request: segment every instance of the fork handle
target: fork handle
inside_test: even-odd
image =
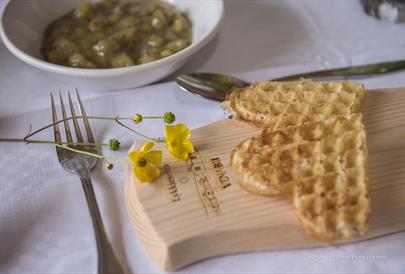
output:
[[[85,195],[88,205],[91,217],[94,230],[97,247],[98,255],[98,274],[117,273],[125,273],[114,254],[111,246],[107,238],[101,216],[96,199],[94,191],[90,177],[80,177]]]

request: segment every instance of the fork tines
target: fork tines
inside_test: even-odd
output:
[[[82,132],[79,125],[79,120],[83,120],[85,130],[87,137],[87,141],[90,143],[95,143],[94,136],[91,129],[84,106],[79,95],[78,91],[76,89],[76,95],[78,103],[79,108],[80,116],[77,116],[69,91],[67,93],[68,98],[71,117],[67,115],[63,99],[61,94],[59,91],[59,96],[63,120],[63,124],[65,129],[66,136],[66,140],[69,144],[74,142],[71,131],[70,126],[69,119],[73,120],[73,124],[76,137],[78,143],[84,143],[85,141],[83,138]],[[53,125],[54,131],[55,141],[60,144],[62,143],[62,139],[58,123]],[[55,105],[54,98],[52,94],[50,94],[51,99],[51,103],[53,123],[58,121],[57,113]]]

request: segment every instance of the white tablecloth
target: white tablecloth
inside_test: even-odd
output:
[[[405,24],[396,25],[378,21],[365,15],[358,1],[233,1],[226,2],[226,11],[224,23],[218,36],[204,49],[194,57],[179,71],[214,71],[238,75],[248,80],[261,80],[302,71],[399,59],[404,59],[405,45]],[[78,178],[64,171],[56,160],[53,146],[0,143],[0,273],[96,273],[96,248],[87,207]],[[305,250],[272,252],[261,252],[233,255],[210,259],[179,270],[185,273],[273,273],[317,272],[324,273],[350,272],[355,273],[405,273],[404,248],[405,232],[354,244]],[[38,70],[23,63],[10,54],[0,41],[0,137],[14,137],[23,136],[27,133],[30,122],[35,129],[50,121],[49,93],[74,88],[74,83],[67,85]],[[152,86],[111,93],[97,93],[81,89],[89,113],[93,115],[131,115],[138,113],[154,115],[173,110],[180,121],[184,122],[192,128],[201,126],[218,120],[224,117],[218,103],[199,98],[181,91],[172,81]],[[109,237],[120,260],[129,273],[155,273],[159,271],[144,250],[134,233],[127,217],[123,193],[123,166],[117,162],[114,170],[110,171],[100,167],[92,173],[96,193]],[[121,140],[123,148],[117,155],[125,155],[126,150],[136,137],[112,123],[92,122],[97,137],[104,142],[113,137]],[[405,86],[405,72],[361,80],[369,88]],[[151,135],[158,136],[162,134],[161,122],[149,122],[140,127],[142,131]],[[52,132],[48,131],[37,138],[52,139]],[[176,74],[166,79],[172,80]]]

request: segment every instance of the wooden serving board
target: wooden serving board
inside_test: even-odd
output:
[[[296,217],[290,201],[285,198],[255,196],[241,189],[237,183],[242,176],[231,171],[230,163],[230,154],[235,145],[247,138],[258,134],[261,130],[240,122],[227,119],[192,131],[192,140],[198,151],[190,161],[179,161],[170,156],[163,146],[156,146],[164,151],[161,178],[150,184],[136,183],[132,169],[127,165],[125,191],[129,217],[139,238],[156,263],[164,270],[174,270],[191,263],[209,257],[247,251],[301,248],[307,248],[326,245],[306,235]],[[368,232],[364,237],[354,239],[349,242],[357,241],[405,230],[405,87],[400,89],[370,90],[364,111],[369,150],[369,169],[371,189],[372,214]],[[144,142],[135,144],[133,148],[139,148]]]

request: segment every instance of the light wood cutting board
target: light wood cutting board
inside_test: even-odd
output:
[[[192,140],[198,151],[190,161],[180,161],[173,159],[162,145],[155,147],[164,151],[161,177],[149,185],[136,183],[131,167],[127,166],[125,188],[126,200],[130,219],[140,240],[157,264],[164,270],[174,270],[191,263],[208,257],[257,250],[271,250],[315,247],[325,245],[306,234],[299,223],[289,200],[285,198],[275,198],[256,196],[241,189],[237,183],[242,176],[231,171],[230,163],[230,151],[242,140],[260,133],[260,129],[252,127],[244,123],[227,119],[192,131]],[[368,138],[372,212],[368,233],[364,237],[353,239],[349,243],[405,230],[405,88],[399,89],[369,90],[364,112]],[[132,148],[138,148],[145,142],[138,142]]]

